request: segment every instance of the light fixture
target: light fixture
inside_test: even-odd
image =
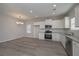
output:
[[[56,4],[53,4],[53,7],[56,7]]]
[[[21,16],[18,17],[20,18],[17,18],[16,24],[24,24],[24,23]]]
[[[53,4],[52,10],[55,11],[56,9],[56,4]]]
[[[19,24],[19,22],[16,22],[16,24]]]
[[[24,24],[22,21],[20,24]]]
[[[56,4],[52,4],[53,8],[52,6],[52,14],[55,15],[56,13],[56,7],[57,5]]]
[[[17,21],[16,24],[25,24],[23,22]]]

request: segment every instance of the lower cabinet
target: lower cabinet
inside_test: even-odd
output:
[[[65,47],[66,43],[66,39],[64,35],[60,35],[60,40],[64,48],[66,48],[66,45]]]
[[[52,33],[52,40],[55,41],[60,41],[60,34],[58,33]]]
[[[65,40],[66,42],[65,36],[58,33],[52,33],[52,41],[61,41],[61,42],[63,45],[65,49]],[[43,33],[39,33],[39,39],[44,40],[45,40],[45,36],[44,38],[45,34]]]
[[[73,56],[79,56],[79,43],[73,41]]]
[[[39,39],[44,40],[44,33],[39,33]]]

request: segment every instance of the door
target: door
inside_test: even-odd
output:
[[[34,38],[39,38],[39,31],[40,27],[41,26],[37,25],[35,26],[34,27]]]

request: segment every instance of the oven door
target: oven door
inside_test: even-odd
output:
[[[45,32],[45,39],[52,39],[52,34],[46,34]]]

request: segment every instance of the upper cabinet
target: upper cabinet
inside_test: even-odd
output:
[[[52,25],[53,24],[53,20],[51,19],[46,19],[45,21],[45,25]]]
[[[65,17],[64,20],[65,18],[65,28],[70,28],[70,22],[69,17]]]
[[[52,28],[64,28],[64,20],[63,19],[59,20],[56,20],[49,19],[45,20],[45,25],[52,25]]]
[[[65,17],[65,28],[70,28],[71,30],[79,30],[79,5],[78,4],[76,5],[71,9],[70,12],[68,13],[68,17]],[[68,17],[69,17],[69,18]]]
[[[76,5],[75,8],[75,26],[78,27],[79,27],[79,5]]]
[[[44,28],[43,29],[46,27],[45,26],[45,22],[41,22],[40,25],[40,29]]]
[[[43,21],[39,21],[41,22],[34,22],[33,26],[34,25],[35,26],[39,25],[41,29],[42,28],[45,28],[45,22]]]
[[[62,19],[60,20],[53,20],[52,23],[52,28],[64,28],[64,20]]]
[[[52,29],[55,28],[64,28],[64,20],[63,19],[59,20],[46,19],[45,21],[35,22],[34,21],[34,25],[39,25],[40,27],[40,29],[45,29],[45,25],[52,25]]]

